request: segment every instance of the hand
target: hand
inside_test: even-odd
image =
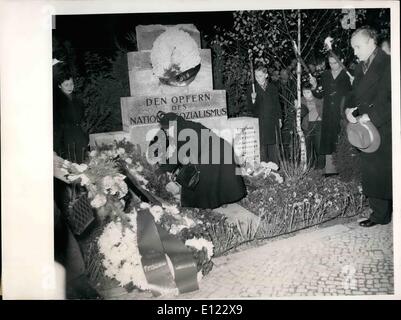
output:
[[[279,127],[281,130],[282,126],[282,121],[283,120],[279,119]]]
[[[252,103],[255,103],[257,93],[256,95],[256,92],[253,92],[251,93]]]
[[[63,181],[68,184],[70,184],[70,183],[65,176],[67,172],[63,167],[63,165],[65,162],[65,160],[57,155],[58,154],[54,153],[53,158],[53,175],[58,179]]]
[[[358,121],[352,114],[353,111],[357,109],[357,107],[353,108],[346,108],[345,112],[347,120],[351,123],[357,123]]]
[[[370,119],[368,115],[369,114],[363,114],[363,115],[357,118],[357,121],[361,124],[363,124],[369,121],[370,121]]]
[[[312,86],[312,89],[315,90],[317,86],[317,82],[316,78],[311,75],[310,74],[310,78],[309,81]]]

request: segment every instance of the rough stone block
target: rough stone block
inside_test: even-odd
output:
[[[154,75],[150,59],[150,52],[130,52],[127,54],[129,75],[130,91],[131,96],[138,95],[146,95],[159,93],[160,94],[172,94],[189,93],[194,90],[198,90],[202,89],[207,90],[213,90],[213,80],[211,54],[210,49],[200,49],[201,63],[201,68],[193,81],[188,86],[182,87],[177,87],[161,84],[158,78]]]

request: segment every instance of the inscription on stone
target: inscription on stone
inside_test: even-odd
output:
[[[128,131],[130,126],[136,125],[149,124],[157,122],[157,114],[159,111],[168,112],[174,112],[179,114],[186,119],[190,120],[200,118],[227,116],[226,103],[226,96],[224,90],[214,90],[212,91],[201,91],[195,92],[193,91],[189,94],[174,95],[176,94],[157,96],[137,96],[121,98],[121,111],[123,123],[123,129]]]

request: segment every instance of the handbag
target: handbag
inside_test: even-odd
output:
[[[76,235],[81,235],[86,229],[94,220],[94,212],[92,207],[89,202],[87,192],[85,191],[71,192],[72,190],[70,188],[70,193],[71,197],[66,210],[66,216],[67,222],[72,232]]]
[[[184,165],[180,165],[174,170],[173,175],[173,181],[177,182],[178,183],[183,187],[185,187],[189,189],[194,190],[199,182],[200,176],[200,172],[197,166],[194,164],[188,163],[190,164]]]

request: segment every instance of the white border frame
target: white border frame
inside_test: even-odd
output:
[[[21,1],[3,0],[0,4],[0,30],[2,30],[0,46],[1,139],[2,187],[2,279],[3,299],[51,299],[57,296],[53,263],[53,216],[52,183],[52,140],[51,87],[52,71],[51,16],[63,14],[81,14],[210,11],[216,11],[308,8],[391,8],[392,91],[394,206],[394,296],[370,296],[302,297],[302,299],[399,299],[401,294],[400,267],[401,269],[400,240],[401,218],[397,213],[401,212],[400,202],[396,196],[400,190],[401,169],[399,165],[400,161],[400,64],[399,1],[307,1],[303,2],[284,0],[278,2],[250,0],[245,1],[223,0],[216,1],[206,0],[181,1],[177,0],[115,1]]]

